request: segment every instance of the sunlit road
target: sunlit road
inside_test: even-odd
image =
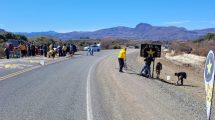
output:
[[[81,120],[92,119],[90,85],[91,74],[92,74],[94,70],[94,66],[107,55],[113,53],[108,51],[104,51],[97,54],[96,52],[94,56],[86,56],[85,53],[80,53],[84,55],[75,56],[69,60],[42,67],[19,75],[2,81],[0,81],[0,119],[3,120],[32,120],[30,119],[39,120],[63,120],[72,119]]]
[[[0,81],[0,120],[195,120],[201,120],[205,118],[204,100],[197,99],[189,93],[177,86],[163,82],[159,80],[147,79],[137,75],[137,73],[141,66],[137,61],[139,54],[139,50],[128,50],[127,62],[128,64],[128,70],[123,73],[118,73],[118,66],[117,55],[120,50],[111,50],[107,51],[102,51],[92,56],[86,56],[84,52],[82,52],[68,60],[52,64],[46,65]]]

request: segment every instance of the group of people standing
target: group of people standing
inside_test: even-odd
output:
[[[35,45],[32,43],[20,43],[19,45],[15,47],[15,46],[12,45],[14,44],[7,44],[5,47],[4,51],[7,59],[9,59],[11,57],[25,57],[30,56],[43,55],[47,56],[48,48],[46,44],[42,45]]]
[[[75,45],[71,44],[65,45],[67,44],[62,44],[64,45],[58,45],[56,51],[57,49],[58,56],[61,57],[66,56],[67,53],[71,54],[69,55],[74,55],[75,52],[77,52],[77,49]]]
[[[155,61],[155,58],[154,58],[150,56],[148,58],[147,56],[144,60],[145,62],[141,70],[140,75],[148,78],[151,78],[151,63]],[[126,68],[127,67],[126,62],[126,48],[122,48],[119,53],[118,56],[119,68],[119,72],[123,72],[123,68]],[[179,73],[175,73],[175,76],[179,77],[178,78],[178,80],[176,84],[177,85],[183,85],[183,80],[187,78],[187,74],[184,72],[177,72]],[[158,79],[160,78],[160,74],[162,69],[162,66],[161,62],[158,62],[156,66],[156,70],[157,78]],[[179,83],[180,81],[180,84]]]
[[[6,45],[6,46],[4,50],[6,58],[9,59],[11,57],[22,57],[33,56],[40,55],[46,57],[50,57],[50,56],[54,57],[57,52],[59,56],[59,57],[66,56],[67,53],[70,53],[68,54],[73,55],[76,51],[77,53],[77,47],[75,45],[71,44],[65,45],[67,44],[62,45],[58,45],[56,48],[54,44],[50,44],[49,47],[47,44],[37,45],[33,44],[35,43],[21,43],[16,47],[15,47],[11,44]]]

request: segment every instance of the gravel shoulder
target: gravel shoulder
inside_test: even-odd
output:
[[[142,63],[138,62],[139,57],[139,51],[128,54],[127,58],[128,70],[124,73],[119,73],[118,68],[117,53],[105,59],[97,65],[95,73],[95,77],[92,83],[92,96],[94,95],[101,96],[98,98],[92,98],[93,110],[93,114],[95,119],[100,119],[101,115],[107,117],[104,119],[121,120],[141,120],[143,119],[154,120],[201,120],[205,118],[205,105],[204,100],[192,92],[195,90],[201,90],[201,94],[203,92],[200,86],[186,85],[188,86],[174,86],[173,82],[157,80],[158,79],[147,79],[143,77],[137,75],[141,68],[141,64]],[[96,111],[96,108],[101,108],[99,109],[103,111]],[[192,89],[189,91],[186,89]]]

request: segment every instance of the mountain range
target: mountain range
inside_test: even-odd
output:
[[[4,29],[0,29],[0,32],[5,32],[5,30]]]
[[[140,23],[133,28],[121,26],[111,28],[103,29],[98,30],[90,32],[77,32],[77,31],[65,33],[59,33],[54,31],[42,32],[35,32],[27,33],[19,32],[17,33],[25,35],[28,37],[37,37],[42,36],[53,37],[64,40],[87,38],[97,39],[108,38],[119,39],[117,38],[124,39],[132,39],[151,40],[191,40],[196,39],[207,34],[208,33],[215,33],[215,28],[211,28],[198,30],[187,30],[186,28],[180,27],[170,26],[166,27],[162,26],[153,26],[149,24],[145,23]]]

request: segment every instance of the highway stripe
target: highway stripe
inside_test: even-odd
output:
[[[35,66],[33,67],[19,71],[6,75],[2,77],[0,77],[0,81],[3,80],[13,77],[26,72],[37,68],[41,66]]]
[[[90,83],[91,73],[93,68],[95,64],[95,62],[90,68],[88,73],[87,80],[86,96],[87,111],[87,120],[93,120],[93,116],[91,102],[91,92]]]
[[[109,54],[109,55],[104,56],[99,59],[95,62],[94,63],[90,68],[88,74],[87,79],[86,94],[86,99],[87,113],[87,120],[93,120],[93,113],[91,99],[91,83],[90,85],[91,81],[90,83],[91,79],[91,76],[93,68],[101,61],[107,57],[113,54]]]
[[[32,70],[38,68],[42,66],[38,65],[33,67],[32,67],[19,71],[13,73],[0,77],[0,81],[13,77],[21,74]],[[46,64],[44,65],[47,65],[60,62],[63,61],[70,59],[68,58],[64,59],[57,60]]]

